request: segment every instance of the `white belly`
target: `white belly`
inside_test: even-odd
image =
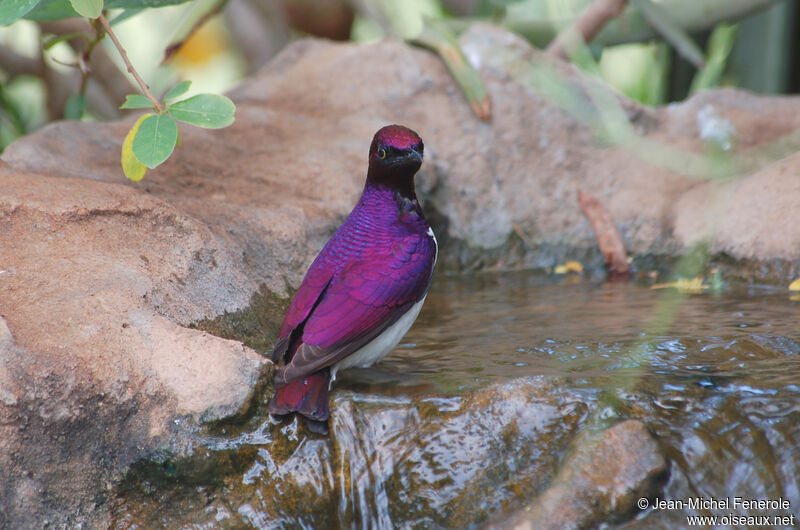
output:
[[[417,317],[425,300],[425,296],[415,304],[393,324],[373,340],[354,353],[343,359],[331,368],[332,381],[335,378],[338,370],[355,366],[362,367],[370,366],[384,357],[394,349],[413,324]]]

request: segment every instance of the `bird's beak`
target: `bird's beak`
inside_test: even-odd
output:
[[[412,159],[421,164],[423,159],[421,154],[420,154],[416,149],[412,148],[408,150],[408,152],[406,156],[411,159]]]

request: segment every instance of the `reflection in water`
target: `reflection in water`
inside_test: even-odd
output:
[[[119,527],[184,525],[281,527],[475,527],[518,507],[548,485],[568,444],[592,412],[614,406],[601,416],[611,422],[624,417],[641,418],[656,435],[672,465],[670,478],[661,495],[664,499],[717,498],[789,499],[793,514],[800,514],[800,327],[797,304],[781,293],[759,290],[693,295],[681,300],[674,320],[646,344],[646,355],[641,355],[641,343],[660,294],[640,285],[559,281],[520,273],[437,279],[418,321],[399,348],[377,367],[343,373],[335,388],[330,438],[313,435],[297,420],[279,425],[268,421],[240,436],[205,439],[207,449],[171,467],[145,465],[127,480],[117,499],[114,524]],[[686,513],[767,515],[754,510],[700,511],[660,510],[641,514],[626,527],[684,527]]]
[[[531,497],[555,471],[559,457],[587,415],[586,391],[572,392],[543,378],[520,378],[464,396],[406,398],[338,392],[334,402],[330,438],[309,434],[296,419],[284,424],[265,423],[263,428],[271,431],[269,444],[258,444],[245,472],[230,477],[242,482],[214,501],[214,514],[223,511],[255,527],[268,528],[285,526],[391,528],[403,524],[410,526],[464,526],[487,521],[490,515],[500,512],[507,502],[519,503]],[[234,439],[213,439],[205,441],[212,450],[234,452],[252,444],[253,439],[243,435]]]

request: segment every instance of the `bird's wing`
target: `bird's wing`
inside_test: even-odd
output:
[[[413,234],[380,253],[365,256],[333,277],[305,323],[299,347],[292,358],[276,375],[276,382],[284,384],[299,379],[324,367],[332,365],[369,343],[398,319],[415,303],[425,295],[430,282],[435,254],[435,244],[429,237]]]
[[[312,310],[325,291],[333,276],[333,271],[325,266],[321,255],[314,261],[307,272],[301,285],[292,300],[283,321],[277,343],[270,356],[271,360],[276,363],[282,360],[288,351],[292,337],[292,332],[307,319]]]

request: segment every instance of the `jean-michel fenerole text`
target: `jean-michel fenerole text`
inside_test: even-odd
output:
[[[670,510],[681,510],[685,509],[696,510],[755,510],[767,512],[790,510],[790,501],[781,497],[776,499],[749,499],[735,496],[716,499],[718,498],[708,497],[692,497],[685,499],[665,499],[655,498],[651,505],[653,509]]]

